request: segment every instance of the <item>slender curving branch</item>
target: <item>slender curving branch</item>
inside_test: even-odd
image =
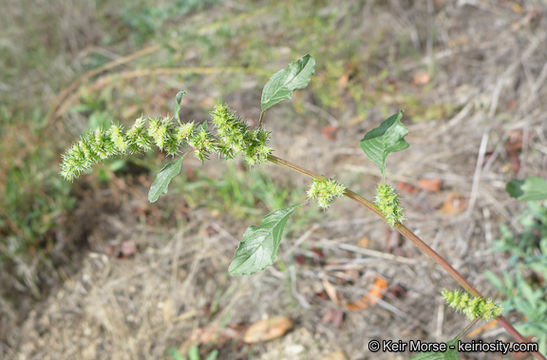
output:
[[[403,224],[397,223],[394,227],[398,232],[412,242],[425,254],[438,264],[468,292],[472,295],[478,297],[483,297],[469,282],[440,255]],[[325,177],[274,155],[269,155],[267,160],[273,163],[291,169],[314,179],[320,179]],[[380,211],[375,204],[349,189],[346,189],[344,195],[358,203],[374,213],[381,218],[385,220],[385,216]],[[519,342],[529,342],[502,316],[498,316],[496,320],[513,338]],[[543,360],[547,360],[544,356],[538,352],[531,353],[538,359]]]

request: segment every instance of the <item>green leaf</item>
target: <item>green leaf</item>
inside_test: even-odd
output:
[[[542,200],[547,199],[547,180],[540,177],[534,177],[530,177],[524,180],[513,179],[507,183],[506,190],[510,196],[515,198],[521,201]]]
[[[216,360],[216,359],[218,355],[218,350],[214,349],[216,350],[214,350],[207,356],[206,360]]]
[[[186,153],[178,159],[166,165],[157,175],[150,188],[148,195],[148,200],[153,203],[153,202],[157,201],[160,195],[167,193],[167,189],[169,184],[174,177],[179,174],[181,170],[182,161]]]
[[[492,284],[496,289],[502,292],[503,292],[504,287],[505,288],[502,282],[495,274],[488,270],[487,269],[484,273],[484,274],[486,277]]]
[[[524,180],[515,179],[511,179],[507,184],[506,187],[506,191],[510,196],[514,198],[518,198],[523,195],[522,186],[524,184]]]
[[[176,349],[172,347],[168,349],[170,355],[173,359],[174,360],[186,360],[186,358]]]
[[[299,59],[295,62],[290,63],[287,69],[280,70],[271,77],[265,85],[262,92],[261,103],[261,108],[263,112],[270,107],[286,99],[290,99],[294,90],[303,88],[307,86],[315,70],[315,61],[313,57],[308,54]]]
[[[302,203],[277,210],[265,216],[260,226],[250,226],[244,233],[243,238],[238,247],[229,268],[230,274],[235,275],[251,274],[262,270],[273,263],[277,256],[278,249],[282,236],[285,224],[289,217]]]
[[[189,349],[188,354],[189,360],[200,360],[199,351],[198,347],[195,345],[194,345]]]
[[[385,169],[385,165],[386,159],[389,153],[403,150],[409,147],[409,144],[403,138],[408,134],[408,130],[400,121],[403,115],[402,110],[390,117],[382,122],[380,126],[368,132],[360,142],[360,146],[368,157],[377,164],[383,176]]]

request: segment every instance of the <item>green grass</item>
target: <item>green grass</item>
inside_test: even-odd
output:
[[[0,152],[3,156],[0,172],[0,253],[0,270],[12,272],[35,296],[39,295],[38,285],[41,279],[47,279],[49,274],[40,272],[45,268],[52,270],[50,256],[58,242],[63,240],[56,237],[62,227],[60,217],[74,205],[74,199],[70,194],[71,184],[64,181],[57,174],[55,163],[57,156],[58,147],[42,136],[44,114],[36,110],[26,122],[21,118],[24,113],[11,113],[2,112],[0,119]],[[8,285],[2,290],[9,291]]]
[[[174,25],[168,22],[169,20],[186,15],[190,13],[202,10],[212,5],[221,3],[221,0],[178,0],[165,2],[161,2],[148,0],[140,0],[138,1],[126,2],[122,7],[121,19],[128,28],[133,37],[136,44],[144,42],[161,30],[166,28],[170,28]]]
[[[266,213],[303,201],[306,197],[305,189],[295,188],[289,184],[280,184],[274,181],[264,169],[256,168],[246,169],[237,169],[233,162],[222,163],[223,171],[221,176],[212,176],[197,169],[193,178],[189,180],[187,175],[183,174],[175,179],[170,187],[170,194],[180,195],[192,208],[201,207],[206,207],[213,211],[221,211],[231,218],[242,219],[251,219],[258,222]],[[302,226],[306,222],[318,216],[318,211],[311,207],[298,223]]]
[[[511,270],[505,270],[501,280],[491,272],[486,272],[487,276],[494,286],[504,295],[505,299],[502,303],[506,313],[516,312],[523,315],[525,319],[515,324],[515,328],[524,335],[533,335],[539,344],[541,353],[547,353],[547,301],[545,295],[547,291],[547,285],[545,281],[547,277],[547,208],[543,202],[529,202],[528,206],[518,218],[518,225],[522,228],[518,230],[511,230],[506,226],[501,226],[502,238],[495,243],[493,250],[505,252],[509,255],[509,265]]]
[[[188,351],[188,360],[200,360],[201,358],[199,354],[199,350],[197,346],[193,345]],[[169,353],[172,359],[175,360],[186,360],[187,358],[180,353],[181,352],[174,348],[169,348]],[[206,360],[214,360],[217,358],[218,354],[218,350],[214,350],[209,353],[205,359]]]

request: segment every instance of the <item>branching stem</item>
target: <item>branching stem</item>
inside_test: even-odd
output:
[[[397,223],[394,227],[399,233],[411,241],[425,254],[438,264],[470,294],[477,297],[483,297],[468,281],[441,256],[434,250],[403,224]],[[274,155],[269,155],[267,160],[273,163],[296,171],[302,174],[315,179],[320,179],[325,177]],[[347,188],[344,195],[360,204],[368,209],[384,220],[385,216],[380,211],[374,204],[358,194]],[[528,342],[502,315],[497,318],[498,323],[514,338],[519,342]],[[537,359],[545,360],[545,356],[535,351],[533,354]]]

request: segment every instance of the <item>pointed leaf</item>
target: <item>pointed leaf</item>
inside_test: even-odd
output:
[[[263,111],[283,100],[290,99],[294,90],[303,88],[307,86],[315,70],[315,59],[308,54],[296,61],[289,64],[287,69],[280,70],[269,79],[263,89],[261,100],[261,109]]]
[[[539,200],[543,200],[547,199],[547,180],[540,177],[529,177],[525,180],[513,179],[507,183],[506,190],[510,196],[522,201]]]
[[[402,110],[391,116],[381,123],[379,127],[374,129],[367,133],[361,141],[360,146],[369,158],[378,165],[383,176],[385,169],[385,165],[386,159],[389,153],[403,150],[409,147],[409,144],[403,139],[408,134],[408,130],[400,121],[403,115]]]
[[[229,268],[230,274],[235,275],[251,274],[262,270],[273,263],[277,256],[278,248],[281,241],[285,224],[289,217],[301,204],[297,204],[289,207],[277,210],[265,216],[260,226],[250,226],[244,233],[243,238],[238,247]]]
[[[157,175],[150,188],[148,195],[148,200],[153,203],[153,202],[157,201],[160,195],[167,193],[167,189],[170,182],[174,177],[180,173],[181,169],[182,162],[184,155],[178,159],[166,165]]]

